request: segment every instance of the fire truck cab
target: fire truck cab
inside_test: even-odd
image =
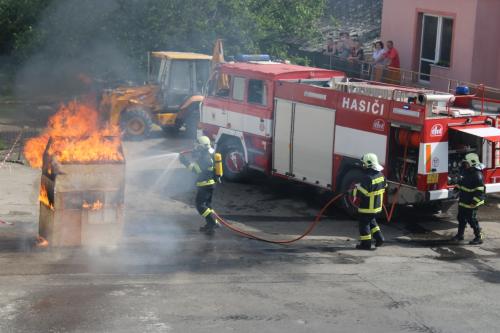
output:
[[[347,193],[358,182],[361,175],[359,158],[369,151],[378,155],[389,183],[387,201],[410,205],[431,204],[436,206],[454,199],[453,187],[459,181],[461,161],[468,152],[476,152],[485,166],[484,175],[487,193],[500,192],[500,101],[480,99],[471,95],[460,96],[428,90],[348,79],[340,72],[290,65],[271,63],[235,63],[221,65],[208,83],[208,95],[202,104],[200,126],[202,133],[215,141],[217,150],[222,153],[226,176],[231,180],[241,179],[249,168],[259,170],[268,174],[317,186],[330,191]],[[355,199],[345,194],[343,207],[350,212],[355,212]]]
[[[327,84],[333,76],[341,78],[345,75],[340,72],[308,67],[277,63],[267,61],[265,62],[231,63],[220,65],[209,81],[205,99],[201,109],[200,126],[203,133],[215,141],[217,150],[222,153],[225,177],[231,180],[239,180],[245,177],[248,168],[270,173],[271,163],[273,120],[275,112],[275,94],[279,82],[306,82],[310,85],[320,85]]]

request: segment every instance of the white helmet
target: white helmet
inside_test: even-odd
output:
[[[373,153],[366,153],[368,154],[364,154],[361,159],[362,162],[364,167],[373,169],[374,170],[378,171],[382,171],[384,168],[379,164],[377,155]]]
[[[206,136],[201,136],[197,138],[196,148],[200,149],[204,149],[208,150],[211,149],[211,144],[210,139]]]
[[[469,153],[465,155],[464,162],[466,162],[472,167],[474,167],[480,170],[483,169],[483,165],[481,163],[479,159],[479,156],[475,153]]]

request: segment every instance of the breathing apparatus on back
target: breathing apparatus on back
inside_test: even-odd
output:
[[[209,154],[213,155],[215,176],[219,179],[223,176],[222,159],[221,154],[219,153],[215,153],[215,150],[212,148],[210,139],[206,136],[201,136],[197,138],[194,151],[199,153],[203,152],[208,151]]]

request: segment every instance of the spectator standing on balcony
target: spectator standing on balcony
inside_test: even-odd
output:
[[[362,72],[364,57],[364,52],[362,48],[361,44],[357,38],[355,37],[352,42],[351,53],[347,59],[349,61],[348,70],[350,76],[357,77],[362,77]]]
[[[362,46],[362,45],[358,39],[354,39],[352,43],[351,53],[349,57],[348,56],[348,60],[353,61],[364,61],[364,52]]]
[[[337,42],[332,39],[331,37],[327,39],[327,44],[325,49],[324,50],[324,54],[332,56],[332,55],[336,55],[337,51]]]
[[[399,53],[394,46],[393,41],[388,40],[387,43],[387,51],[384,55],[384,57],[388,62],[388,69],[386,77],[389,83],[396,84],[400,84],[400,62]]]
[[[374,46],[373,55],[372,53],[373,63],[376,65],[385,65],[386,59],[384,56],[386,52],[385,48],[384,50],[384,45],[382,41],[378,41],[373,44]]]
[[[340,40],[337,46],[337,52],[339,57],[345,59],[347,59],[351,54],[352,46],[352,42],[350,38],[349,33],[345,32],[341,32],[343,33],[340,33]]]
[[[384,45],[382,41],[378,41],[373,44],[374,46],[372,57],[372,74],[371,79],[375,81],[381,81],[383,70],[387,62],[387,60],[384,56],[387,50],[385,48],[384,50]]]

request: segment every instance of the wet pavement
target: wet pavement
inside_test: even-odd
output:
[[[191,147],[187,139],[166,139],[159,135],[146,142],[126,142],[127,178],[124,237],[117,247],[42,249],[33,248],[38,218],[37,190],[40,174],[18,164],[0,171],[0,219],[15,223],[11,226],[0,224],[0,332],[304,332],[350,331],[395,332],[497,332],[500,284],[500,230],[497,200],[491,200],[480,216],[487,240],[481,247],[450,243],[447,239],[455,232],[454,210],[445,215],[429,217],[412,210],[403,210],[395,220],[381,226],[388,240],[386,246],[373,251],[353,251],[357,236],[357,224],[336,210],[330,211],[311,236],[295,244],[284,246],[263,243],[243,238],[222,227],[212,238],[198,233],[201,221],[193,206],[194,195],[191,176],[177,163],[175,152]],[[305,230],[324,202],[323,196],[310,188],[256,176],[254,183],[219,185],[215,195],[215,209],[232,223],[245,230],[276,239],[293,238]],[[469,228],[465,238],[473,238]]]

